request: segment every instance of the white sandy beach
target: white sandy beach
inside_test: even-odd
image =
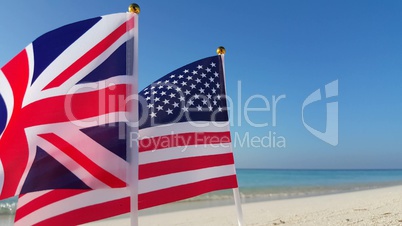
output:
[[[298,225],[315,226],[332,225],[336,226],[345,225],[390,225],[388,226],[402,225],[402,185],[384,188],[330,195],[281,200],[247,203],[243,204],[244,223],[248,226],[289,225]],[[222,206],[220,207],[215,207],[181,211],[153,215],[141,216],[139,220],[139,226],[171,226],[169,225],[198,226],[212,225],[214,226],[237,225],[235,206]],[[116,218],[88,224],[85,225],[95,226],[118,225],[122,226],[129,225],[129,219],[125,217]]]

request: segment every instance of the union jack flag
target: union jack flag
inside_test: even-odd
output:
[[[213,56],[186,65],[170,73],[154,82],[139,93],[139,133],[131,138],[139,143],[138,210],[144,209],[192,197],[213,191],[238,187],[231,144],[227,107],[222,56]],[[15,218],[15,225],[56,225],[64,222],[73,225],[81,224],[130,212],[130,202],[128,188],[114,188],[116,189],[82,190],[53,190],[26,194],[20,197]]]
[[[67,25],[49,32],[36,39],[0,70],[0,199],[30,192],[53,189],[96,189],[126,186],[126,145],[124,129],[128,112],[126,100],[135,84],[133,75],[134,47],[133,40],[137,37],[136,15],[129,13],[118,13],[90,19]]]

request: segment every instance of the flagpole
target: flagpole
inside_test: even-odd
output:
[[[130,36],[133,37],[133,41],[132,46],[128,45],[127,52],[128,57],[127,62],[132,62],[132,68],[127,68],[127,72],[133,76],[130,93],[130,97],[129,101],[132,102],[128,105],[129,107],[129,120],[127,128],[126,139],[127,151],[127,157],[129,165],[127,174],[128,178],[127,182],[130,195],[130,226],[138,226],[138,142],[131,140],[132,134],[138,134],[138,97],[135,96],[138,95],[138,15],[140,12],[140,8],[138,4],[133,3],[129,5],[128,10],[130,14],[133,14],[134,26],[133,32],[134,34]]]
[[[233,194],[236,208],[237,214],[237,216],[238,226],[242,226],[244,225],[243,220],[243,214],[242,210],[241,203],[240,193],[238,188],[233,188]],[[217,48],[217,54],[220,55],[222,63],[223,73],[225,80],[226,83],[226,77],[225,79],[226,74],[225,71],[224,56],[226,52],[225,48],[222,46],[221,46]]]

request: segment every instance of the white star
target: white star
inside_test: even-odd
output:
[[[194,97],[195,99],[199,99],[199,95],[197,94],[195,94]]]
[[[216,105],[217,105],[217,101],[215,100],[213,100],[213,104]]]
[[[220,100],[221,98],[221,96],[219,95],[217,95],[217,99]]]
[[[215,77],[218,77],[219,75],[220,74],[216,72],[214,73]]]
[[[175,76],[176,75],[171,75],[170,78],[174,78]]]
[[[204,67],[202,65],[198,65],[197,67],[198,69],[202,69]]]
[[[147,105],[148,108],[153,108],[154,106],[154,105],[150,103],[150,104]]]
[[[188,107],[183,106],[185,107],[182,108],[183,112],[188,112]]]
[[[203,105],[207,105],[207,102],[209,102],[205,99],[202,100],[203,104]]]
[[[157,109],[158,111],[163,110],[163,108],[160,104],[158,107],[157,105]]]
[[[175,80],[171,83],[176,84],[179,82],[176,80]]]
[[[182,72],[187,73],[190,71],[186,69]]]
[[[150,117],[151,115],[151,119],[152,118],[156,117],[156,113],[155,112],[151,112]]]
[[[183,75],[179,75],[178,78],[180,79],[184,77]]]
[[[208,73],[212,71],[211,70],[210,68],[206,68],[206,70]]]
[[[188,76],[187,79],[188,80],[192,80],[192,76]]]
[[[161,96],[166,95],[166,93],[167,92],[163,91],[161,92]]]
[[[168,86],[167,89],[168,90],[172,89],[172,86]]]
[[[149,94],[149,91],[147,91],[143,94],[145,95]]]
[[[194,103],[194,101],[190,99],[189,101],[188,99],[188,103],[189,105],[193,105]]]
[[[154,85],[153,87],[152,85],[151,90],[155,89]]]
[[[194,84],[192,84],[190,85],[191,89],[195,89],[196,87],[196,85]]]
[[[153,95],[157,94],[157,91],[153,91],[152,94]]]
[[[208,106],[210,112],[211,110],[212,112],[213,108],[212,106]]]
[[[148,88],[147,86],[144,90],[144,91],[148,90]]]
[[[163,87],[161,84],[158,88],[158,89],[162,89]]]
[[[209,78],[210,82],[213,82],[214,80],[215,79],[211,77]]]
[[[218,107],[218,111],[221,112],[222,112],[222,108],[220,107]]]
[[[213,61],[210,65],[212,66],[210,67],[216,67],[216,65]]]
[[[184,81],[180,84],[183,86],[186,86],[187,84],[188,83]]]
[[[202,111],[202,107],[199,105],[198,104],[197,109],[198,111]]]
[[[204,93],[206,91],[202,88],[200,88],[199,91],[200,93]]]
[[[151,99],[148,95],[148,97],[146,97],[146,100],[150,100]]]
[[[168,115],[173,114],[173,110],[172,110],[168,108],[166,111]]]
[[[157,84],[160,84],[161,82],[162,81],[158,81]]]
[[[160,97],[155,97],[154,100],[156,102],[160,101]]]
[[[193,76],[194,75],[198,74],[198,72],[194,70],[192,72]]]
[[[205,78],[206,76],[205,72],[204,74],[203,72],[201,75],[202,78]]]
[[[196,80],[197,83],[201,83],[201,81],[198,77]]]
[[[180,92],[181,90],[180,86],[179,88],[178,86],[176,89],[177,92]]]
[[[182,96],[180,96],[179,99],[181,101],[185,101],[185,98]]]
[[[185,93],[186,95],[190,95],[191,92],[188,90],[186,90]]]
[[[209,83],[205,82],[204,85],[207,89],[209,87]]]
[[[220,88],[220,84],[218,83],[216,83],[216,87],[219,88]]]
[[[214,93],[216,93],[216,89],[214,88],[211,89],[212,93],[216,94]]]
[[[169,100],[166,99],[162,102],[165,104],[169,104]]]
[[[179,105],[176,101],[175,103],[174,101],[173,106],[175,108],[179,107]]]
[[[171,97],[169,98],[174,98],[175,96],[174,92],[173,94],[172,92],[169,96]]]
[[[212,95],[208,93],[207,95],[208,99],[211,99],[212,97]]]
[[[169,82],[169,80],[165,80],[164,82],[165,84]]]

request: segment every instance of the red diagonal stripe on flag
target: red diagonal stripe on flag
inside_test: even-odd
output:
[[[69,143],[64,140],[55,134],[51,133],[44,134],[38,135],[48,141],[54,145],[62,151],[72,159],[79,164],[91,174],[99,180],[111,187],[125,187],[126,183],[112,174],[95,163],[84,154],[77,149]]]
[[[135,25],[131,22],[127,21],[121,25],[109,35],[91,49],[81,57],[77,61],[72,64],[53,80],[46,86],[44,87],[42,91],[48,89],[58,87],[61,85],[75,74],[101,54],[122,36],[126,34],[127,30],[131,30]]]

